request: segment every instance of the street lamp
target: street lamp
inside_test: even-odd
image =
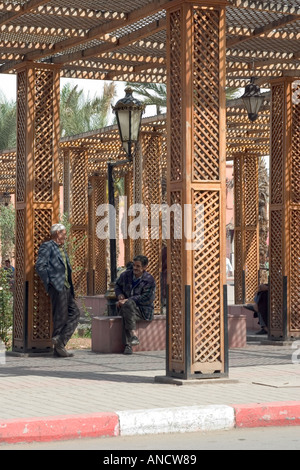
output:
[[[245,88],[245,94],[241,97],[248,113],[248,118],[249,116],[250,121],[254,122],[258,117],[258,113],[263,102],[263,97],[261,94],[259,85],[255,85],[255,79],[256,78],[252,77],[250,83]]]
[[[132,160],[132,144],[136,144],[138,141],[141,124],[142,115],[144,111],[145,107],[140,101],[132,96],[132,92],[133,92],[131,87],[126,87],[125,92],[125,97],[119,100],[112,108],[116,115],[117,122],[120,136],[123,147],[130,161]]]
[[[119,133],[123,147],[127,155],[126,160],[108,162],[108,186],[109,208],[109,226],[110,248],[110,281],[109,288],[106,294],[108,313],[109,316],[117,316],[116,304],[117,300],[114,291],[117,274],[116,243],[115,211],[114,186],[113,169],[117,166],[121,166],[132,161],[132,154],[133,156],[132,146],[138,142],[141,124],[142,115],[145,107],[141,102],[133,97],[131,88],[127,87],[125,90],[126,95],[115,104],[112,108],[116,115]]]

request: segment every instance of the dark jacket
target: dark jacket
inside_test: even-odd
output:
[[[127,299],[129,298],[135,301],[141,312],[144,319],[150,321],[153,319],[154,304],[153,303],[155,296],[155,281],[152,275],[145,271],[142,275],[137,285],[132,289],[133,277],[133,269],[127,269],[116,280],[115,293],[117,297],[122,294]]]
[[[53,240],[51,240],[42,244],[39,249],[37,261],[35,267],[37,272],[44,284],[46,290],[48,293],[50,284],[58,291],[62,291],[64,286],[65,278],[65,265],[58,246]],[[72,278],[71,273],[72,271],[67,253],[65,251],[68,273],[68,279],[70,286],[72,295],[74,296],[74,290],[72,282]]]

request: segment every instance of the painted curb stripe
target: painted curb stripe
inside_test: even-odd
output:
[[[300,426],[300,402],[275,402],[273,403],[241,405],[233,405],[235,412],[235,426],[238,428],[266,427],[271,426]]]
[[[173,408],[167,408],[144,410],[134,410],[117,412],[120,420],[120,435],[152,434],[159,433],[170,433],[204,431],[222,430],[234,428],[234,409],[226,405],[210,405],[212,406],[200,407],[196,406]]]
[[[68,415],[53,417],[6,420],[0,420],[0,442],[14,443],[21,442],[40,442],[88,437],[113,436],[119,435],[119,419],[117,414],[113,413],[93,413],[95,414],[77,415]]]
[[[162,433],[188,432],[221,430],[237,428],[248,428],[274,426],[300,426],[300,401],[298,402],[281,402],[258,404],[228,405],[212,405],[204,407],[193,406],[142,410],[121,411],[114,413],[97,413],[78,415],[70,415],[33,418],[27,418],[8,420],[0,420],[0,442],[12,443],[23,442],[41,442],[89,437],[97,437]]]

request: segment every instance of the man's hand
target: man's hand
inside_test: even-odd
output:
[[[118,296],[117,308],[118,306],[119,308],[129,299],[125,299],[125,296],[121,294],[121,295]]]

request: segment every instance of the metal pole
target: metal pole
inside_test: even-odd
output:
[[[108,309],[108,316],[116,316],[117,314],[116,303],[117,301],[114,290],[116,278],[117,278],[117,271],[116,248],[116,236],[115,205],[114,192],[113,169],[113,163],[108,162],[108,186],[109,208],[109,227],[110,249],[110,270],[111,276],[109,288],[108,292],[106,294]]]
[[[117,316],[117,310],[116,306],[117,300],[115,294],[115,284],[117,277],[117,261],[116,238],[116,228],[115,209],[114,186],[113,174],[113,170],[115,166],[121,166],[127,163],[132,160],[128,160],[112,162],[108,162],[108,187],[109,209],[109,227],[110,249],[110,282],[108,290],[105,296],[107,300],[108,316]],[[131,156],[131,148],[128,155]]]

